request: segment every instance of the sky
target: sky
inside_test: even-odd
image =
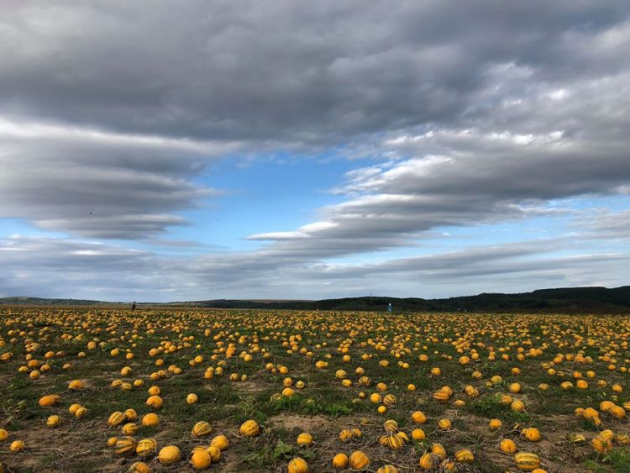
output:
[[[228,298],[257,299],[314,299],[374,295],[434,298],[493,292],[521,292],[550,287],[621,286],[630,283],[630,4],[627,0],[429,1],[152,1],[2,0],[0,10],[0,297],[29,296],[128,301],[174,301]]]

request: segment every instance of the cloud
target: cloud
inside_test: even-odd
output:
[[[0,239],[0,252],[3,262],[0,272],[0,296],[17,295],[151,301],[194,300],[217,298],[287,298],[287,281],[294,281],[290,294],[292,298],[337,297],[375,293],[401,296],[440,297],[467,293],[502,290],[521,291],[543,287],[588,285],[594,280],[612,287],[627,279],[630,255],[611,252],[586,253],[578,255],[563,255],[558,252],[567,248],[567,242],[560,239],[529,241],[500,245],[469,247],[461,250],[422,256],[379,261],[366,264],[306,264],[277,259],[275,254],[237,252],[198,256],[166,256],[109,245],[62,239],[14,236]],[[574,239],[568,246],[579,250],[579,246]]]
[[[127,135],[91,129],[16,122],[0,119],[0,143],[4,144],[0,157],[0,185],[3,197],[0,201],[0,216],[26,218],[42,229],[57,231],[90,238],[110,238],[135,239],[162,233],[167,227],[188,224],[176,212],[198,206],[206,198],[217,195],[219,191],[191,184],[190,178],[199,175],[212,157],[230,150],[229,143],[216,144],[143,135]]]
[[[409,2],[270,2],[190,1],[174,7],[170,1],[154,1],[149,9],[140,1],[93,3],[6,0],[0,18],[0,91],[0,216],[25,219],[39,227],[66,235],[65,239],[8,241],[4,252],[18,258],[26,247],[35,254],[53,251],[40,263],[51,272],[14,273],[2,286],[17,289],[23,280],[43,288],[54,281],[53,266],[66,268],[75,280],[87,268],[112,266],[126,274],[130,286],[146,292],[152,283],[162,291],[225,291],[230,294],[254,286],[269,294],[284,286],[281,277],[311,285],[318,274],[339,274],[332,260],[360,254],[376,258],[378,251],[414,247],[443,227],[467,227],[565,214],[564,199],[629,194],[630,64],[630,4],[626,1],[534,1],[497,4],[481,0]],[[340,202],[317,209],[308,224],[243,237],[267,243],[255,252],[210,254],[177,260],[111,246],[96,247],[83,239],[116,239],[158,242],[169,227],[193,224],[181,216],[221,191],[198,184],[214,161],[238,156],[254,159],[284,151],[297,156],[360,159],[332,190]],[[378,273],[409,274],[415,263],[433,270],[437,282],[457,280],[446,268],[451,257],[458,261],[469,288],[474,275],[501,282],[509,274],[564,280],[562,274],[539,265],[539,244],[526,264],[513,255],[476,263],[459,261],[456,254],[358,266],[344,276],[344,286],[318,284],[329,293],[377,283]],[[605,252],[582,248],[583,257],[546,258],[581,281],[586,267],[601,268],[593,254],[612,264]],[[579,232],[597,234],[601,241],[624,233],[625,225],[608,216],[578,220]],[[121,295],[125,288],[112,272],[87,281],[81,290]],[[128,262],[158,276],[137,279],[125,266]],[[13,266],[38,266],[15,258]],[[412,278],[400,287],[414,289]],[[170,249],[191,245],[171,242]]]

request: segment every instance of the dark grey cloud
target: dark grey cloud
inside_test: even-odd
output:
[[[612,31],[628,20],[630,9],[626,1],[513,2],[499,5],[489,1],[449,2],[332,2],[267,2],[193,1],[177,5],[162,0],[148,5],[139,1],[83,3],[9,0],[2,3],[0,97],[6,113],[102,127],[125,132],[199,138],[335,144],[352,136],[430,123],[458,123],[469,109],[481,106],[478,95],[485,87],[493,67],[507,63],[530,69],[533,81],[562,82],[614,74],[629,63]]]
[[[199,175],[212,157],[229,149],[229,144],[216,145],[185,140],[172,140],[156,137],[98,132],[94,130],[13,122],[0,119],[0,141],[3,145],[0,155],[0,216],[28,219],[40,228],[93,238],[111,238],[136,239],[162,232],[168,227],[187,224],[186,220],[175,213],[200,205],[204,199],[216,195],[219,191],[191,184],[190,178]]]

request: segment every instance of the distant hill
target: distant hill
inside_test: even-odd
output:
[[[63,305],[105,305],[120,304],[118,303],[106,302],[93,300],[71,299],[49,298],[27,297],[9,297],[5,298],[0,298],[0,305],[44,305],[48,306]]]
[[[612,289],[601,287],[562,288],[538,290],[528,293],[509,294],[497,293],[484,293],[473,296],[436,299],[376,297],[363,297],[321,300],[317,301],[275,301],[229,300],[225,299],[184,303],[191,306],[214,308],[240,308],[244,309],[263,308],[269,309],[324,310],[385,311],[390,302],[395,311],[434,311],[505,312],[519,311],[542,312],[582,312],[605,313],[630,313],[630,285]]]
[[[544,289],[526,293],[509,294],[497,293],[484,293],[472,296],[437,299],[378,297],[367,296],[363,297],[317,300],[238,300],[222,299],[202,301],[176,302],[164,304],[155,304],[143,303],[138,306],[170,306],[227,309],[313,310],[350,311],[386,311],[390,302],[396,312],[466,311],[471,312],[518,312],[599,313],[630,314],[630,285],[617,288],[591,287]],[[0,304],[10,305],[110,305],[115,303],[89,300],[59,299],[47,299],[28,297],[0,298]]]

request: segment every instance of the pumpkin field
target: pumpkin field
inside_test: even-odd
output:
[[[119,308],[30,308],[0,308],[0,472],[172,472],[201,470],[231,472],[422,472],[520,472],[630,471],[630,391],[628,385],[630,320],[618,316],[515,314],[395,314],[356,312],[229,310],[156,308],[133,311]]]

